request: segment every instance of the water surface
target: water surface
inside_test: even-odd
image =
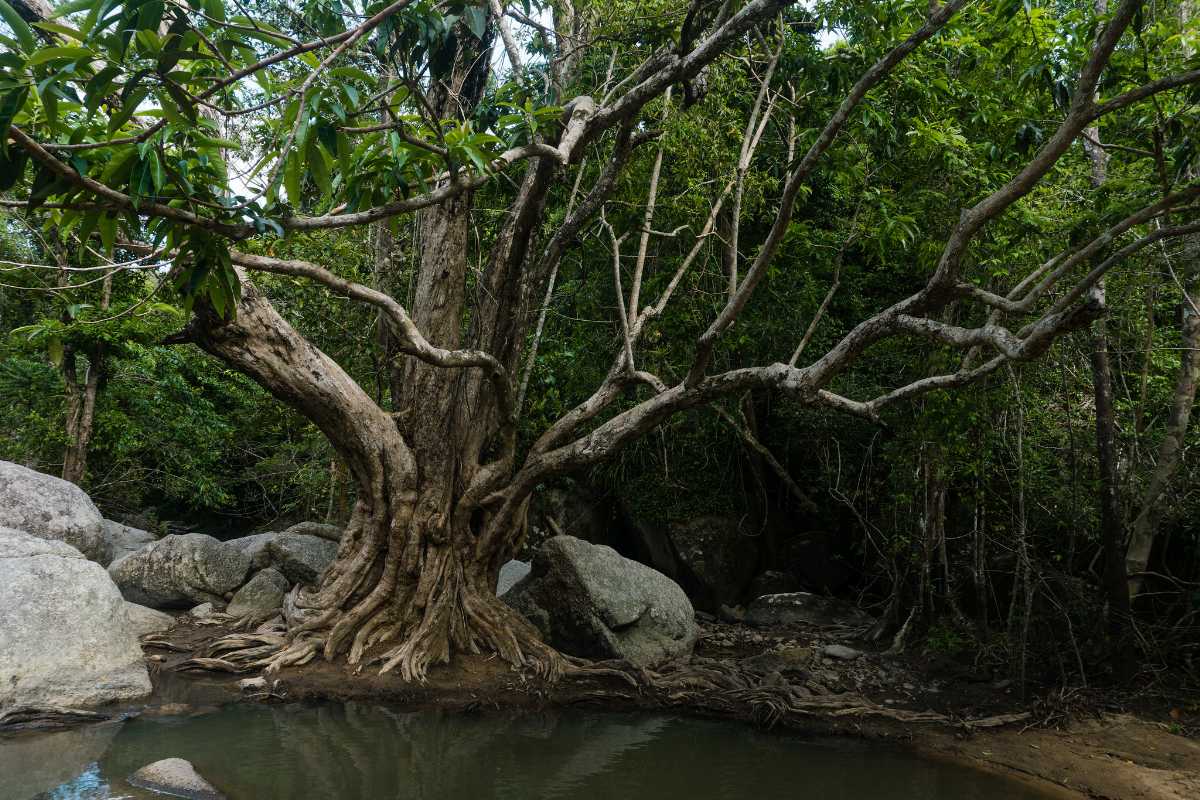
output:
[[[184,757],[232,800],[316,799],[411,800],[722,800],[802,798],[825,800],[1041,800],[1045,797],[1021,783],[863,743],[807,740],[730,723],[657,715],[627,715],[560,710],[522,716],[404,712],[357,704],[260,706],[239,704],[193,716],[143,717],[117,724],[0,740],[0,800],[92,800],[161,797],[127,786],[124,778],[143,765],[167,757]]]

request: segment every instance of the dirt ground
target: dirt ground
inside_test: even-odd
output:
[[[798,714],[765,714],[754,689],[683,694],[640,689],[609,675],[569,676],[553,683],[511,669],[497,658],[458,656],[452,665],[435,667],[425,683],[416,684],[369,670],[354,673],[345,664],[317,661],[268,678],[267,688],[243,693],[237,683],[254,673],[180,672],[175,669],[202,643],[226,632],[217,619],[205,624],[183,621],[165,637],[170,647],[146,645],[158,687],[158,708],[147,713],[174,713],[236,699],[270,702],[317,700],[364,700],[410,708],[535,710],[550,705],[579,705],[617,710],[659,710],[731,718],[749,723],[782,725],[812,735],[840,735],[889,740],[923,755],[1022,778],[1053,796],[1118,800],[1200,800],[1200,714],[1175,707],[1147,691],[1133,696],[1135,704],[1079,696],[1073,703],[1033,697],[1023,703],[1007,682],[925,658],[891,658],[856,641],[852,630],[830,627],[760,629],[705,620],[693,662],[737,670],[766,687],[786,686],[796,696],[831,703],[826,714],[818,708]],[[857,698],[862,704],[838,705],[840,698]],[[853,656],[837,649],[838,645],[859,651]]]

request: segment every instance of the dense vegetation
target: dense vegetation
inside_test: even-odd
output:
[[[109,509],[249,527],[283,517],[396,518],[372,505],[345,426],[261,355],[251,364],[222,330],[251,341],[271,305],[296,332],[277,352],[307,340],[329,356],[397,426],[422,462],[421,496],[451,485],[438,514],[471,496],[470,540],[502,527],[504,543],[482,557],[486,574],[520,545],[527,492],[572,480],[615,498],[626,517],[661,523],[706,513],[733,514],[773,541],[763,566],[788,567],[790,542],[815,539],[846,576],[831,588],[855,593],[881,616],[880,635],[1009,665],[1015,675],[1076,682],[1126,677],[1140,663],[1200,674],[1200,540],[1191,409],[1198,361],[1196,191],[1200,27],[1188,3],[850,2],[787,3],[611,2],[492,3],[192,2],[90,0],[46,8],[8,0],[0,68],[0,185],[6,196],[0,258],[0,458],[69,473]],[[419,675],[426,661],[478,640],[515,660],[534,657],[501,643],[487,608],[473,633],[450,630],[432,644],[433,614],[396,624],[425,645],[383,658]],[[593,396],[604,402],[548,451],[538,441]],[[478,501],[471,476],[499,467],[498,503]],[[1150,557],[1126,574],[1128,539],[1149,532]],[[498,373],[521,412],[509,430]],[[350,629],[310,643],[333,656]],[[560,165],[552,151],[579,129],[584,133]],[[806,384],[809,374],[845,349],[848,358]],[[468,375],[443,393],[434,376]],[[362,593],[333,602],[354,614]],[[794,384],[764,370],[787,363]],[[661,315],[637,316],[667,294]]]

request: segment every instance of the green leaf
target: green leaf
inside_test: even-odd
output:
[[[28,154],[21,148],[16,147],[0,150],[0,191],[6,191],[12,188],[23,176],[28,159]]]
[[[464,19],[468,27],[478,40],[483,41],[486,32],[487,22],[487,12],[484,8],[475,6],[469,6],[464,9]]]
[[[0,96],[0,150],[4,150],[8,132],[13,119],[23,106],[30,90],[28,85],[23,85],[6,92]]]
[[[137,112],[137,107],[149,95],[149,88],[137,88],[128,98],[124,99],[123,104],[116,114],[111,117],[108,126],[108,132],[110,135],[114,133]]]
[[[28,66],[34,66],[57,60],[77,60],[83,58],[91,58],[94,54],[86,48],[74,46],[61,46],[41,49],[32,55],[28,60]]]
[[[307,151],[307,164],[314,181],[325,196],[332,195],[332,190],[330,176],[327,163],[323,154],[317,144],[316,138],[309,140]]]
[[[298,153],[293,151],[288,157],[284,172],[284,183],[289,202],[294,208],[299,209],[301,204],[301,184],[303,163]]]
[[[85,9],[90,9],[97,4],[95,0],[70,0],[72,1],[56,6],[50,19],[57,19]]]
[[[64,348],[62,340],[57,337],[53,337],[47,340],[47,354],[51,361],[56,367],[61,366],[64,355]]]
[[[84,104],[87,109],[94,112],[107,94],[115,78],[121,71],[119,67],[110,65],[97,72],[87,83],[84,90],[85,98]]]
[[[0,4],[0,15],[12,30],[23,50],[28,53],[34,52],[37,46],[32,30],[11,5],[4,0]]]

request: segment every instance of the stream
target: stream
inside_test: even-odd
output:
[[[130,787],[124,779],[143,765],[167,757],[183,757],[231,800],[382,798],[433,800],[643,800],[729,800],[803,797],[824,800],[1031,800],[1047,797],[1021,783],[953,764],[925,760],[875,744],[841,739],[816,741],[722,722],[663,715],[634,715],[560,709],[518,716],[488,713],[403,712],[366,704],[266,705],[241,703],[184,714],[152,716],[56,732],[0,737],[0,800],[85,800],[162,797]]]

